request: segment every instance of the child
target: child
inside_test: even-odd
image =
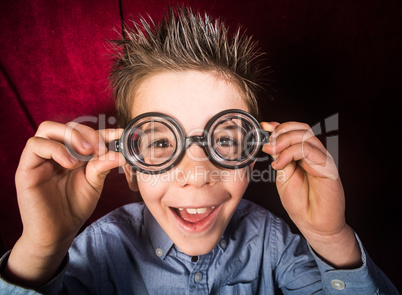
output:
[[[190,10],[181,9],[176,13],[172,10],[159,26],[144,24],[145,34],[136,26],[134,30],[127,30],[125,38],[116,42],[121,51],[110,74],[121,126],[130,126],[124,133],[122,129],[94,130],[86,126],[51,122],[42,123],[35,136],[29,140],[22,154],[16,177],[16,184],[24,231],[13,249],[2,258],[0,265],[1,276],[0,285],[1,294],[31,294],[36,290],[41,293],[146,294],[308,294],[398,294],[392,284],[370,259],[354,232],[345,222],[343,188],[331,157],[306,124],[292,122],[285,123],[263,122],[260,127],[271,133],[268,143],[248,113],[257,115],[256,95],[258,88],[258,53],[252,40],[238,33],[229,39],[225,25],[197,15]],[[305,238],[292,234],[284,222],[259,206],[242,199],[256,159],[253,151],[263,142],[263,152],[274,156],[272,167],[278,171],[277,186],[284,207]],[[104,180],[110,170],[123,165],[130,189],[141,192],[144,203],[130,204],[118,209],[92,224],[76,238],[76,234],[94,210],[101,193]],[[106,149],[106,143],[120,139],[121,153]],[[255,136],[256,145],[245,146],[250,142],[250,136]],[[90,154],[92,160],[83,161]]]

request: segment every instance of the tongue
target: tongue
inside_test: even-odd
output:
[[[197,214],[190,214],[184,209],[182,210],[176,209],[176,213],[184,220],[191,223],[196,223],[202,220],[207,217],[212,213],[214,209],[208,207],[206,213],[201,214],[195,213]]]

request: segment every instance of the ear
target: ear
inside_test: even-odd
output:
[[[138,186],[135,170],[128,164],[126,164],[123,168],[129,187],[132,191],[137,192],[139,191]]]
[[[250,182],[252,178],[252,174],[256,161],[253,161],[250,165],[246,166],[245,170],[246,168],[247,170],[248,178],[249,182]]]
[[[252,172],[254,168],[256,161],[255,161],[251,163],[249,167],[250,167],[250,172]]]

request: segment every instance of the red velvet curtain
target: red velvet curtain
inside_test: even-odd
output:
[[[45,120],[64,122],[73,120],[89,124],[95,127],[116,127],[113,106],[107,87],[107,73],[109,66],[109,54],[105,41],[119,36],[113,29],[121,33],[121,19],[128,23],[130,18],[147,14],[159,20],[170,3],[181,3],[223,18],[233,28],[241,25],[260,42],[262,49],[268,52],[266,64],[270,66],[274,100],[265,97],[261,106],[262,119],[280,121],[297,120],[321,127],[320,133],[324,142],[328,142],[330,137],[337,139],[339,167],[347,198],[347,220],[360,236],[371,255],[398,287],[397,270],[402,260],[398,245],[400,230],[398,217],[401,206],[400,173],[395,167],[399,154],[399,100],[402,94],[400,76],[402,43],[401,38],[401,2],[397,0],[323,1],[299,0],[268,1],[264,0],[243,1],[193,0],[179,1],[81,0],[73,1],[51,0],[16,0],[0,2],[0,132],[0,254],[11,248],[21,233],[22,227],[18,211],[14,182],[14,176],[21,152],[28,138],[33,136],[38,125]],[[115,170],[107,179],[104,193],[90,222],[122,204],[139,200],[139,196],[126,188],[124,175]],[[266,207],[288,220],[277,196],[272,175],[267,175],[268,183],[253,183],[245,196]],[[325,122],[335,113],[339,124],[326,135]]]

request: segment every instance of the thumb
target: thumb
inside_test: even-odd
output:
[[[86,168],[86,176],[87,180],[91,185],[94,188],[100,193],[103,187],[104,181],[106,177],[112,169],[116,168],[120,166],[124,166],[126,163],[124,156],[120,153],[112,151],[110,151],[98,157],[93,157],[89,162]]]
[[[100,193],[103,187],[104,181],[106,177],[109,173],[111,169],[116,168],[120,166],[124,166],[126,163],[124,156],[120,153],[112,151],[108,151],[105,153],[92,158],[89,162],[86,168],[86,177],[88,182]],[[98,132],[105,142],[112,142],[112,141],[120,138],[123,131],[122,129],[105,129]]]

